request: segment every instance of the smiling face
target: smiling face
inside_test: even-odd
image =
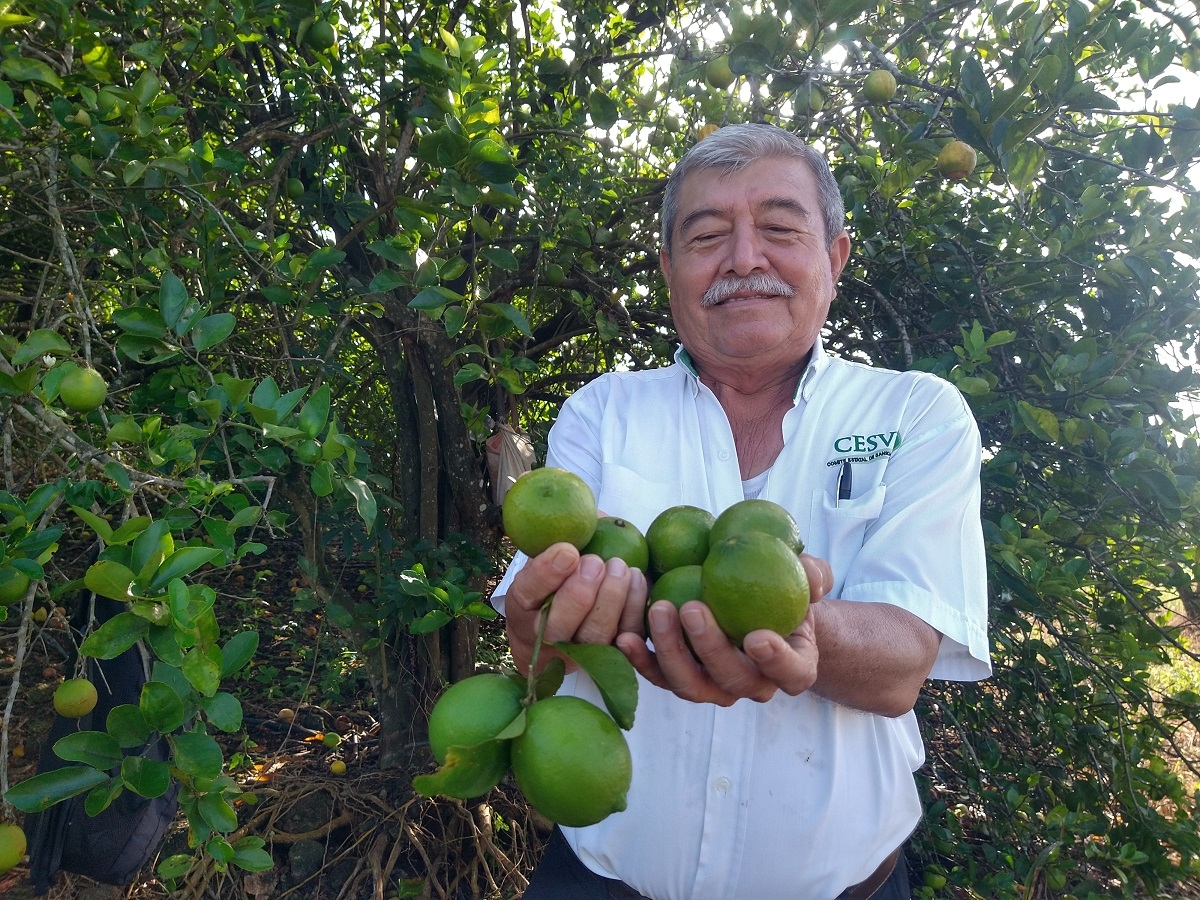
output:
[[[844,231],[828,242],[822,221],[815,178],[802,160],[787,158],[765,158],[729,175],[719,169],[700,169],[689,174],[680,186],[678,213],[669,255],[664,248],[660,258],[670,294],[672,312],[678,335],[703,374],[724,371],[784,372],[804,361],[816,341],[834,295],[836,282],[849,254],[849,240]]]

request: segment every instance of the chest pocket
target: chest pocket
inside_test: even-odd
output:
[[[838,502],[833,494],[823,491],[814,491],[808,530],[802,534],[805,544],[805,552],[826,559],[830,564],[839,583],[835,587],[840,587],[841,576],[845,571],[846,564],[861,550],[867,529],[879,518],[885,498],[886,486],[880,483],[860,496]]]
[[[604,463],[602,473],[602,483],[597,500],[598,508],[608,516],[618,516],[629,521],[644,533],[656,516],[663,510],[681,503],[682,487],[679,482],[655,482],[646,479],[630,469],[616,464]]]

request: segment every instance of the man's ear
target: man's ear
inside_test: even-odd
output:
[[[847,262],[851,248],[851,242],[846,232],[842,231],[834,240],[830,248],[829,255],[831,269],[832,281],[836,285]]]
[[[669,290],[671,281],[670,264],[670,257],[665,247],[660,249],[660,267],[663,273],[664,278]]]

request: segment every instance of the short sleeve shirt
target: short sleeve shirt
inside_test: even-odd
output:
[[[913,773],[925,760],[914,712],[892,719],[852,709],[813,695],[776,695],[764,704],[744,699],[727,708],[685,701],[640,679],[635,727],[627,734],[635,764],[627,810],[586,829],[563,829],[580,860],[602,876],[620,879],[655,900],[831,898],[869,875],[913,830],[921,813]],[[783,422],[784,443],[759,496],[784,505],[798,522],[807,552],[830,561],[835,581],[830,597],[895,604],[916,615],[944,635],[931,677],[972,681],[990,675],[984,548],[979,515],[981,450],[976,423],[957,389],[929,373],[889,371],[827,356],[818,345]],[[657,370],[606,374],[578,391],[565,403],[550,434],[546,464],[574,470],[594,489],[599,509],[646,529],[660,511],[682,503],[718,513],[744,497],[730,423],[715,396],[700,382],[682,349],[673,365]],[[587,675],[571,673],[560,691],[603,702]],[[838,475],[846,462],[852,467],[851,497],[837,498]],[[495,594],[498,604],[521,560],[520,553]]]

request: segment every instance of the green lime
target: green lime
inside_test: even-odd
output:
[[[19,570],[11,567],[0,568],[0,606],[6,606],[24,600],[31,582],[30,578]]]
[[[783,636],[791,634],[804,619],[810,600],[807,577],[800,559],[791,547],[775,536],[760,532],[750,532],[726,538],[713,544],[703,565],[701,580],[701,598],[709,607],[721,630],[739,647],[747,634],[757,629],[769,629]]]
[[[484,673],[463,679],[447,688],[439,698],[429,716],[428,729],[429,744],[436,761],[441,765],[446,762],[448,749],[452,747],[477,748],[478,776],[468,783],[460,786],[459,799],[466,799],[486,793],[496,785],[509,767],[510,741],[491,741],[494,737],[512,722],[520,712],[523,689],[518,683],[506,676],[494,673]]]
[[[608,714],[588,701],[572,696],[552,696],[534,703],[527,710],[526,729],[512,741],[512,769],[518,785],[532,808],[559,824],[575,828],[590,825],[626,808],[626,794],[632,778],[632,760],[624,735]]]
[[[544,467],[522,474],[507,491],[502,504],[502,521],[505,532],[517,548],[533,557],[555,543],[565,541],[579,548],[586,546],[597,529],[598,515],[594,495],[588,485],[578,475],[560,468]]]
[[[60,383],[58,394],[64,405],[77,412],[89,412],[100,407],[106,398],[108,386],[103,377],[93,368],[72,366]]]
[[[634,525],[623,519],[605,516],[598,519],[595,532],[589,542],[581,549],[581,553],[598,555],[606,561],[615,557],[620,557],[631,567],[646,571],[649,563],[649,551],[646,539]]]
[[[664,510],[653,520],[646,533],[652,571],[661,574],[681,566],[702,564],[708,551],[711,530],[715,518],[706,510],[691,505],[677,505]]]
[[[802,552],[804,546],[795,520],[784,507],[772,501],[761,499],[748,499],[733,504],[717,517],[710,534],[710,546],[732,536],[758,532],[774,535],[798,553]]]

